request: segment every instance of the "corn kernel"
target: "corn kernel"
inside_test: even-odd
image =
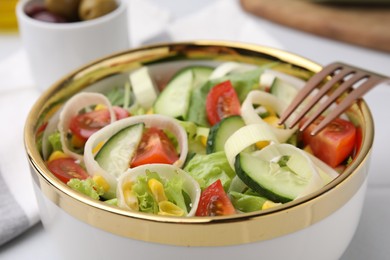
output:
[[[107,107],[105,105],[101,104],[97,104],[94,109],[95,111],[107,109]]]
[[[149,108],[146,112],[146,114],[154,114],[154,111],[152,106],[151,108]]]
[[[55,151],[49,156],[48,161],[48,162],[58,159],[65,158],[69,158],[71,157],[61,151]]]
[[[109,191],[110,187],[109,183],[101,176],[97,175],[93,177],[94,182],[95,180],[96,185],[99,185],[97,186],[102,187],[105,192]]]
[[[275,111],[271,108],[267,106],[264,106],[264,107],[268,113],[270,117],[271,116],[276,116],[276,115]]]
[[[137,211],[139,210],[139,206],[138,199],[136,194],[132,189],[132,187],[133,183],[129,182],[125,182],[122,186],[122,189],[124,197],[124,200],[127,206],[131,209],[135,211]]]
[[[158,203],[163,201],[167,201],[167,198],[165,194],[163,184],[157,180],[155,179],[150,179],[148,182],[148,186],[152,193],[154,197],[154,198]]]
[[[270,208],[275,207],[279,205],[281,205],[281,203],[276,203],[268,200],[266,201],[265,201],[262,207],[262,210],[265,210]]]
[[[256,142],[256,144],[255,144],[258,149],[262,149],[270,144],[270,141],[258,141],[260,142]]]
[[[127,189],[123,191],[125,202],[127,206],[131,209],[135,211],[138,211],[139,209],[139,205],[136,193],[132,190],[129,190]]]
[[[202,145],[205,147],[207,146],[207,139],[209,139],[205,136],[200,136],[200,140]]]
[[[80,148],[84,146],[85,144],[85,140],[82,139],[76,135],[73,134],[71,139],[71,143],[73,147]]]
[[[95,154],[99,151],[104,144],[104,141],[99,142],[92,150],[92,153]]]
[[[277,116],[273,115],[269,116],[263,119],[264,121],[270,125],[275,127],[277,128],[284,129],[284,126],[283,125],[279,125],[278,122],[279,122],[279,118]]]
[[[169,216],[184,216],[185,212],[179,207],[173,203],[169,201],[162,201],[158,203],[159,206],[159,210],[158,215]]]

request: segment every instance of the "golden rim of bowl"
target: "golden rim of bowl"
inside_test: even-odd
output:
[[[99,79],[149,64],[179,60],[195,60],[236,61],[257,64],[272,61],[280,62],[279,70],[291,72],[300,77],[306,78],[320,70],[321,66],[305,58],[280,50],[256,45],[222,41],[195,41],[189,42],[151,45],[119,53],[96,61],[77,70],[60,80],[45,92],[34,105],[27,119],[24,136],[26,150],[31,167],[34,181],[46,197],[70,215],[84,222],[108,232],[133,239],[164,244],[182,246],[222,246],[242,244],[271,239],[301,230],[314,224],[327,217],[340,208],[351,199],[361,186],[367,177],[367,165],[373,141],[374,127],[370,112],[364,100],[358,101],[350,110],[355,121],[365,123],[366,127],[362,128],[363,140],[360,151],[346,171],[332,182],[316,192],[307,196],[271,209],[255,212],[223,217],[167,217],[128,211],[89,198],[71,189],[48,171],[38,151],[35,138],[35,133],[39,124],[50,110],[72,94]]]

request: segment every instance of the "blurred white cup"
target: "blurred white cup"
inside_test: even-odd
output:
[[[67,74],[77,68],[97,59],[129,48],[129,39],[127,9],[127,0],[122,0],[118,1],[118,7],[113,11],[101,17],[86,21],[67,23],[52,23],[36,20],[28,16],[25,12],[25,6],[34,2],[43,2],[43,0],[21,0],[18,4],[16,10],[20,33],[23,45],[26,50],[33,77],[37,88],[42,91],[47,88]]]

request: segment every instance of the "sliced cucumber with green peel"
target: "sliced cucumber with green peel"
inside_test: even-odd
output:
[[[121,130],[114,135],[107,141],[105,143],[96,155],[95,158],[99,165],[110,174],[117,177],[129,168],[130,162],[139,144],[143,134],[143,131],[145,127],[143,123],[133,125],[129,126]]]
[[[245,125],[245,123],[241,117],[242,116],[231,116],[223,119],[218,123],[211,128],[208,136],[206,150],[208,154],[220,151],[224,151],[225,142],[233,133]]]
[[[271,200],[275,202],[281,202],[283,203],[291,201],[298,197],[301,192],[307,187],[309,180],[302,177],[291,171],[286,167],[282,167],[277,163],[264,160],[248,153],[243,152],[236,156],[235,166],[236,174],[248,187]]]
[[[193,88],[198,88],[202,86],[209,78],[212,72],[213,72],[213,68],[212,67],[204,66],[192,66],[194,67],[190,67],[193,72],[194,78],[193,84]]]
[[[183,69],[176,73],[172,79],[167,85],[165,89],[161,92],[154,105],[154,113],[161,114],[180,119],[186,119],[190,102],[191,93],[194,88],[197,88],[206,82],[213,69],[205,66],[191,66]]]
[[[297,88],[290,84],[277,77],[276,76],[270,88],[270,93],[274,95],[278,98],[282,100],[287,104],[290,104],[298,92]]]

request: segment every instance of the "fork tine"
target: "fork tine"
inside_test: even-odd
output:
[[[328,81],[323,85],[315,96],[311,98],[309,102],[305,105],[303,109],[299,111],[299,114],[295,115],[293,120],[289,123],[288,127],[291,128],[295,126],[319,100],[337,83],[348,75],[354,72],[354,69],[347,67],[342,69]],[[332,72],[338,71],[336,70]]]
[[[298,95],[296,96],[292,102],[283,113],[279,121],[279,124],[283,124],[291,115],[294,111],[301,103],[323,80],[326,77],[333,72],[343,66],[339,63],[335,62],[330,64],[325,67],[319,72],[310,78],[303,89],[300,90]]]
[[[300,132],[304,130],[316,119],[338,98],[340,97],[340,95],[350,88],[352,87],[352,85],[368,76],[365,72],[358,71],[350,78],[345,81],[328,97],[327,98],[324,103],[322,103],[320,107],[316,109],[316,110],[305,122],[300,128]]]
[[[354,101],[361,97],[370,90],[374,87],[381,83],[385,82],[389,82],[390,84],[390,79],[385,79],[380,77],[370,76],[365,82],[356,88],[347,95],[337,107],[320,122],[311,133],[311,135],[315,135],[319,132],[327,125],[341,114],[350,106],[351,106]]]

